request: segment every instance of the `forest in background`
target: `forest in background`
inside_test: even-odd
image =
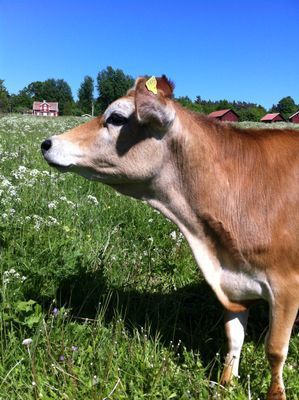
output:
[[[85,114],[92,114],[97,115],[103,112],[108,105],[113,101],[126,93],[128,89],[132,87],[134,83],[133,77],[127,74],[122,70],[109,66],[99,72],[95,81],[91,76],[85,76],[81,84],[77,94],[79,100],[75,100],[70,85],[63,79],[56,79],[52,78],[44,81],[35,81],[30,83],[16,94],[9,93],[5,86],[5,81],[0,78],[0,113],[20,113],[25,114],[31,112],[33,101],[38,101],[59,102],[59,115],[70,115],[79,116]],[[286,119],[298,110],[299,106],[290,95],[281,99],[268,110],[261,105],[243,101],[230,101],[223,99],[214,101],[202,99],[199,95],[193,100],[186,96],[176,98],[183,106],[196,112],[207,114],[217,110],[226,109],[233,109],[239,116],[241,121],[258,121],[268,112],[279,112]]]

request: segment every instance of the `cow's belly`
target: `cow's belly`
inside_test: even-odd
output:
[[[262,298],[269,301],[271,297],[270,287],[265,275],[261,272],[257,273],[252,273],[245,271],[236,271],[224,268],[222,268],[220,275],[220,284],[221,288],[227,297],[232,301],[240,301],[258,299]]]

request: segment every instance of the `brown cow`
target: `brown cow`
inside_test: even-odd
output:
[[[173,84],[164,76],[157,79],[139,78],[128,94],[112,103],[101,117],[96,118],[59,136],[53,136],[42,143],[42,152],[48,163],[62,171],[70,171],[107,184],[123,194],[144,200],[161,212],[178,226],[188,241],[201,272],[226,310],[225,327],[228,340],[228,352],[222,377],[222,383],[229,382],[238,372],[239,359],[248,317],[248,307],[253,300],[263,298],[270,304],[270,325],[266,341],[266,350],[271,369],[271,383],[267,399],[286,399],[282,375],[283,366],[286,358],[291,331],[298,310],[299,298],[299,133],[291,130],[251,129],[245,130],[232,125],[219,123],[184,109],[172,99]]]

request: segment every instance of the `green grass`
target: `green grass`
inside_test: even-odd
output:
[[[1,263],[0,276],[1,315],[0,328],[0,399],[155,399],[250,399],[264,399],[269,381],[269,369],[264,355],[263,344],[267,322],[267,308],[263,304],[254,306],[243,351],[240,372],[241,376],[234,387],[222,389],[218,386],[225,346],[221,306],[199,275],[187,244],[175,226],[144,204],[121,196],[104,186],[70,174],[60,174],[49,168],[40,155],[40,142],[45,138],[84,122],[83,118],[68,117],[55,119],[13,116],[6,116],[0,119],[0,192],[1,203],[0,226]],[[299,399],[298,367],[299,361],[298,332],[294,332],[285,369],[285,380],[290,399]],[[29,346],[21,344],[25,338],[33,339]]]

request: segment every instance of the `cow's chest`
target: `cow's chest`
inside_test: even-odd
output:
[[[235,301],[242,301],[262,298],[269,301],[269,285],[266,278],[265,274],[261,272],[255,272],[248,269],[244,270],[243,269],[233,270],[229,269],[224,266],[221,266],[220,275],[220,284],[223,291],[230,300]]]
[[[247,300],[262,299],[269,301],[271,298],[271,289],[266,276],[263,272],[249,265],[237,265],[229,260],[229,257],[219,258],[219,253],[204,240],[186,232],[185,236],[192,250],[200,270],[205,278],[212,288],[224,306],[228,307],[229,302],[243,302]]]
[[[166,207],[162,202],[156,200],[152,200],[148,202],[161,212],[178,226],[184,235],[193,253],[195,259],[202,274],[217,296],[220,301],[227,309],[231,309],[232,305],[231,302],[235,302],[262,298],[269,300],[271,296],[270,286],[267,281],[266,276],[261,272],[249,267],[242,267],[231,263],[229,258],[226,260],[219,257],[219,251],[211,244],[211,240],[203,234],[201,230],[197,233],[188,228],[182,217],[178,218],[170,207]],[[179,201],[178,209],[182,207],[183,201]],[[193,224],[189,223],[190,227]]]

